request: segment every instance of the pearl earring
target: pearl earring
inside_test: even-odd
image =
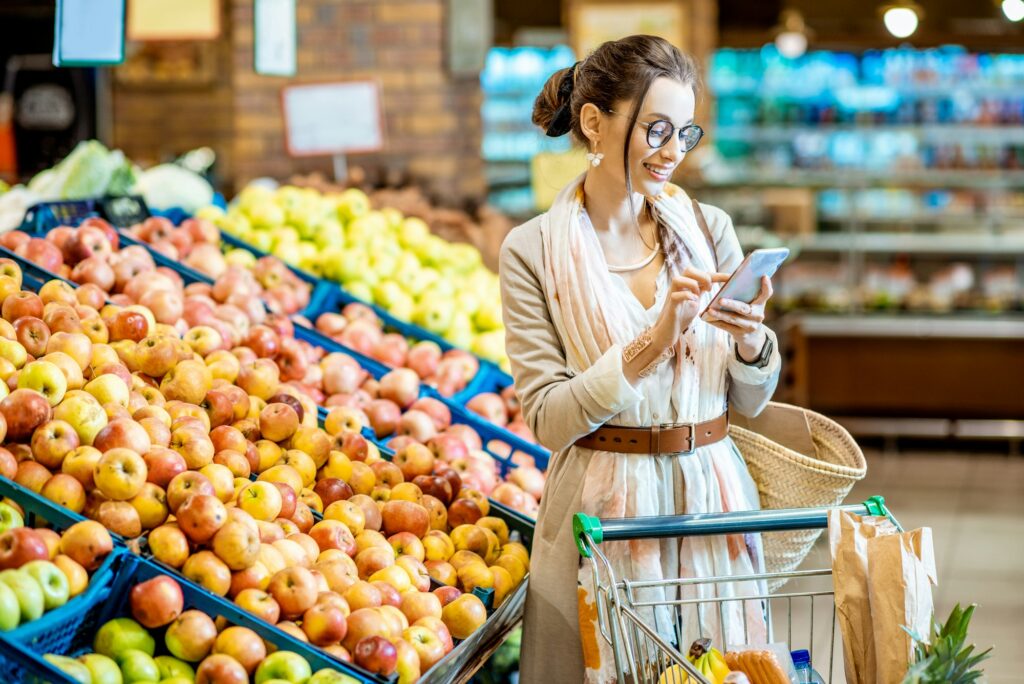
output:
[[[586,155],[590,164],[594,167],[598,167],[601,163],[604,157],[603,153],[595,152],[590,152]]]

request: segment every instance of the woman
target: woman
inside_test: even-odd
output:
[[[755,302],[722,301],[706,324],[698,315],[743,257],[730,220],[722,210],[693,202],[668,180],[703,132],[693,124],[697,79],[695,63],[662,38],[635,36],[603,45],[576,66],[554,74],[535,102],[533,121],[552,136],[570,133],[590,151],[588,171],[562,191],[549,212],[512,231],[503,243],[500,270],[508,353],[526,420],[540,442],[553,451],[533,545],[521,674],[523,682],[607,682],[616,678],[612,650],[598,632],[590,569],[581,569],[571,530],[571,516],[579,511],[604,518],[756,509],[758,493],[737,450],[726,435],[728,405],[744,414],[757,415],[774,392],[781,364],[774,334],[763,325],[764,306],[773,291],[767,277]],[[616,542],[604,547],[620,578],[655,579],[749,574],[763,570],[759,539],[738,536]],[[744,617],[741,602],[726,604],[724,641],[743,644],[743,619],[747,618],[750,642],[764,629],[759,607],[751,600]],[[753,594],[758,584],[737,587],[689,589],[689,597]],[[647,616],[670,639],[672,615],[663,609]],[[695,631],[694,615],[685,615],[687,635]],[[715,645],[723,646],[720,628]]]

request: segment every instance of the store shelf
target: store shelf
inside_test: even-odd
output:
[[[711,137],[722,140],[767,143],[790,143],[795,137],[808,135],[825,136],[843,134],[858,134],[869,136],[882,134],[911,136],[924,140],[951,143],[979,143],[999,145],[1024,144],[1024,126],[1012,125],[995,125],[987,126],[947,124],[925,125],[868,125],[846,124],[796,125],[761,125],[754,124],[741,126],[719,126],[712,131]]]
[[[799,325],[801,333],[807,337],[912,338],[977,339],[1024,340],[1024,316],[992,316],[957,314],[926,316],[901,313],[897,314],[854,314],[844,315],[790,314],[784,319],[787,326]]]
[[[870,172],[853,169],[848,170],[834,169],[810,170],[806,169],[754,170],[738,167],[720,167],[705,173],[704,185],[713,187],[742,185],[746,186],[777,187],[781,186],[821,188],[902,187],[951,188],[974,188],[990,190],[1024,188],[1024,171],[974,170],[885,170]]]
[[[982,233],[944,234],[909,233],[821,233],[785,242],[800,252],[857,252],[871,254],[927,254],[960,256],[977,255],[995,256],[1010,258],[1024,256],[1024,234],[1003,235]]]

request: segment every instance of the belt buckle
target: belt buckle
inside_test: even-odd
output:
[[[662,428],[677,429],[675,428],[685,427],[689,428],[688,439],[688,447],[686,451],[678,452],[685,454],[694,454],[696,447],[695,443],[696,427],[696,423],[670,423],[672,424],[663,425]]]

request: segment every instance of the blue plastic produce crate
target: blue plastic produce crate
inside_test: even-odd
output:
[[[127,552],[119,537],[112,535],[114,542],[113,550],[99,567],[91,574],[88,586],[82,593],[68,600],[64,605],[43,614],[39,619],[21,624],[6,635],[25,644],[37,640],[58,644],[67,640],[82,627],[88,609],[109,592],[120,560]],[[24,510],[26,527],[48,527],[59,531],[63,531],[86,518],[62,507],[5,478],[0,478],[0,495],[17,503]],[[5,654],[0,651],[0,673],[5,669]]]
[[[82,608],[81,620],[74,629],[62,629],[57,632],[41,633],[28,638],[15,632],[9,635],[11,640],[20,643],[40,658],[43,654],[52,653],[74,657],[92,651],[95,634],[104,623],[118,617],[130,617],[130,592],[133,586],[169,572],[155,562],[129,553],[120,555],[113,580],[105,591],[98,593],[90,603]],[[253,616],[238,606],[177,575],[172,575],[179,583],[183,593],[185,610],[197,609],[213,618],[220,616],[232,624],[249,628],[281,650],[294,652],[306,659],[314,672],[324,668],[339,670],[361,682],[381,683],[394,681],[395,677],[387,678],[372,674],[338,660]],[[10,678],[4,681],[21,682],[24,674],[12,658],[0,663],[0,673]],[[166,652],[163,646],[163,629],[151,630],[157,643],[157,653]],[[51,681],[72,684],[73,680],[63,676]]]

